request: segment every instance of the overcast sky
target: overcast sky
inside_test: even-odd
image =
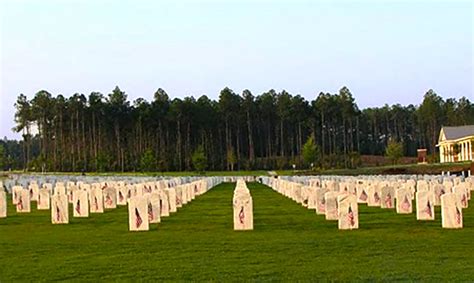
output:
[[[116,1],[94,0],[19,1],[1,0],[0,4],[1,28],[1,70],[0,137],[19,138],[10,130],[14,125],[14,103],[18,94],[23,93],[30,98],[41,89],[68,96],[76,92],[88,95],[92,90],[107,94],[117,85],[128,94],[131,100],[140,97],[150,100],[158,87],[164,88],[171,98],[205,94],[215,99],[221,89],[227,86],[239,93],[247,87],[256,95],[273,88],[279,91],[283,89],[311,100],[321,91],[335,93],[345,84],[351,90],[360,108],[396,104],[419,104],[425,92],[431,88],[443,97],[466,97],[474,101],[473,87],[473,4],[469,1],[335,1],[277,1],[226,1]]]

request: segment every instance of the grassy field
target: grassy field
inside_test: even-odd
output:
[[[151,225],[151,232],[128,233],[127,210],[123,207],[101,214],[95,214],[87,219],[71,219],[70,225],[51,225],[49,211],[35,211],[30,214],[15,214],[13,206],[9,205],[9,218],[0,220],[0,282],[51,280],[140,280],[249,281],[281,280],[285,281],[350,280],[390,281],[394,280],[451,281],[471,281],[474,277],[474,252],[472,248],[474,231],[474,208],[464,209],[464,230],[446,230],[441,228],[439,207],[436,212],[436,222],[420,222],[415,220],[415,215],[398,215],[393,211],[359,205],[361,229],[353,231],[338,231],[336,222],[330,222],[260,184],[249,184],[253,198],[255,231],[233,232],[231,200],[234,184],[222,184],[181,209],[178,213],[163,219],[162,223]]]
[[[357,175],[402,174],[440,174],[449,171],[453,173],[458,173],[462,171],[470,170],[471,162],[457,162],[455,163],[442,163],[420,164],[389,165],[385,166],[367,167],[362,167],[354,169],[332,169],[309,171],[304,170],[296,172],[296,174],[303,175]]]

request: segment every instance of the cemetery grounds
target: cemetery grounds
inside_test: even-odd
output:
[[[149,232],[128,232],[128,207],[122,206],[101,214],[91,214],[89,218],[81,219],[70,217],[69,225],[51,225],[50,211],[36,211],[36,204],[32,202],[32,213],[17,215],[9,197],[8,217],[0,220],[0,282],[70,280],[103,280],[232,281],[268,281],[272,280],[295,281],[396,281],[472,281],[474,277],[474,252],[472,246],[474,235],[474,205],[464,210],[464,228],[457,230],[441,229],[440,207],[436,207],[436,221],[417,221],[415,214],[404,215],[396,214],[395,210],[359,205],[359,230],[345,231],[338,230],[336,221],[326,221],[324,216],[307,209],[261,184],[248,183],[253,198],[254,216],[254,231],[233,231],[232,198],[235,183],[223,183],[197,198],[158,224],[151,224]]]

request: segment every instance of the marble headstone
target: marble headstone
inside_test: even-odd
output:
[[[338,228],[342,230],[350,230],[359,228],[358,209],[358,205],[356,196],[349,194],[346,194],[338,196]]]
[[[89,215],[89,207],[88,194],[86,191],[80,190],[74,190],[73,193],[73,200],[72,204],[74,208],[73,211],[73,216],[76,217],[88,217]]]
[[[446,193],[441,196],[441,203],[442,225],[443,228],[463,228],[463,219],[462,208],[459,202],[459,196],[454,193]]]
[[[429,190],[425,190],[423,191],[418,191],[416,194],[416,206],[417,220],[434,220],[435,218],[434,203],[435,196],[433,192]]]
[[[68,206],[69,208],[68,202],[68,198],[66,194],[56,194],[51,197],[51,219],[53,224],[65,224],[69,223],[69,217]]]
[[[137,196],[129,199],[128,203],[129,223],[129,231],[149,231],[148,210],[147,201],[146,197],[142,196]]]

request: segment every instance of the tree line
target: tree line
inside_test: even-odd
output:
[[[420,105],[397,105],[359,109],[351,92],[347,87],[343,87],[335,94],[320,92],[313,101],[308,101],[300,95],[293,95],[284,90],[278,92],[272,89],[256,96],[246,89],[240,95],[227,87],[222,90],[217,100],[213,100],[204,95],[198,98],[190,97],[171,99],[161,87],[154,94],[152,101],[139,98],[131,102],[125,92],[116,86],[108,95],[93,91],[87,96],[79,92],[69,97],[60,94],[55,96],[44,90],[39,91],[30,99],[23,94],[19,95],[15,104],[15,131],[22,134],[22,141],[2,141],[4,156],[3,168],[7,165],[15,169],[58,171],[179,171],[193,169],[193,154],[197,150],[205,156],[208,170],[260,169],[291,168],[294,163],[299,168],[305,166],[302,156],[303,146],[310,137],[317,147],[317,157],[315,166],[337,168],[358,166],[361,155],[383,155],[388,142],[392,140],[402,143],[405,156],[415,156],[417,148],[427,148],[434,158],[440,126],[474,124],[474,104],[464,97],[458,100],[450,98],[445,100],[432,90],[427,91]]]

